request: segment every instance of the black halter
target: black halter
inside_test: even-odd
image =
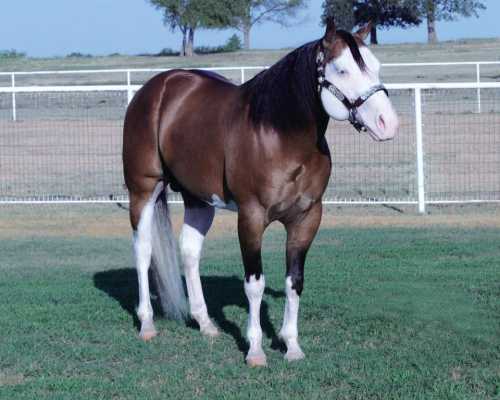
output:
[[[353,101],[349,100],[335,85],[326,79],[325,72],[325,59],[324,50],[321,46],[316,59],[318,75],[318,91],[321,95],[321,90],[324,88],[334,95],[348,109],[349,115],[348,120],[358,132],[366,132],[367,128],[358,118],[358,108],[368,100],[371,96],[380,91],[384,91],[388,97],[388,92],[383,84],[376,85],[372,87],[356,99]]]

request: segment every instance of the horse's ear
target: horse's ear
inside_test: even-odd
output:
[[[363,26],[354,34],[364,41],[367,37],[371,30],[374,22],[370,21],[365,25]]]
[[[330,47],[328,46],[332,45],[335,40],[336,34],[336,29],[335,22],[333,17],[328,17],[326,20],[326,31],[323,39],[323,43],[325,47]]]

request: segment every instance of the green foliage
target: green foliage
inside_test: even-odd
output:
[[[271,22],[286,26],[290,25],[290,20],[296,17],[299,10],[305,7],[307,0],[233,0],[227,10],[228,18],[226,22],[228,26],[232,26],[244,33],[244,47],[249,50],[250,44],[250,30],[254,26],[264,22]]]
[[[162,11],[165,23],[172,29],[180,28],[181,30],[189,28],[195,29],[199,27],[207,28],[222,27],[227,20],[227,14],[231,9],[229,0],[149,0],[151,4],[161,11]]]
[[[195,53],[200,54],[208,54],[227,53],[236,51],[241,50],[242,46],[241,40],[238,35],[234,34],[226,41],[225,45],[212,47],[213,46],[200,46],[195,48]]]
[[[239,36],[235,34],[233,34],[227,41],[224,47],[226,48],[227,52],[232,52],[237,51],[242,49],[242,44],[241,40]]]
[[[415,7],[420,11],[418,12],[427,19],[428,43],[437,43],[436,21],[441,20],[453,20],[460,16],[468,17],[473,16],[478,16],[478,10],[484,10],[486,7],[481,0],[413,0]]]
[[[327,0],[323,2],[323,9],[322,20],[323,24],[326,24],[326,20],[330,17],[334,17],[337,29],[342,29],[347,31],[351,31],[356,24],[354,16],[354,0]]]
[[[477,18],[479,10],[485,10],[486,8],[483,0],[412,0],[415,5],[419,10],[422,15],[426,15],[430,12],[434,12],[436,20],[455,20],[458,16],[469,17],[473,16]]]
[[[287,25],[288,19],[296,16],[298,11],[306,5],[306,0],[234,0],[230,9],[233,17],[232,25],[236,27],[240,27],[246,24],[253,26],[256,24],[268,21],[283,25]]]
[[[155,56],[162,57],[178,56],[180,53],[170,48],[163,48],[161,51],[156,54],[155,55]]]
[[[355,19],[357,24],[362,24],[372,22],[377,26],[387,28],[395,26],[402,27],[406,27],[414,25],[418,25],[422,22],[420,14],[414,4],[414,0],[359,0],[355,2]]]
[[[9,49],[11,50],[0,50],[0,59],[19,59],[24,58],[26,57],[26,53],[22,52],[20,52],[14,49]]]
[[[72,52],[65,57],[70,58],[91,58],[94,57],[90,54],[78,52]]]
[[[182,42],[181,55],[191,56],[193,54],[194,40],[194,33],[197,28],[220,28],[228,25],[228,13],[230,8],[231,0],[148,0],[153,6],[162,11],[165,24],[173,30],[178,29],[182,32],[183,38]]]
[[[322,18],[324,23],[328,17],[333,16],[339,29],[352,30],[354,26],[371,22],[377,26],[387,28],[394,26],[405,27],[412,25],[417,25],[421,23],[420,13],[415,5],[415,0],[325,0],[323,4],[323,13]]]

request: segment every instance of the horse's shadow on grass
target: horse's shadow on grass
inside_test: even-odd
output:
[[[246,353],[249,348],[239,326],[226,318],[224,311],[225,306],[236,306],[248,312],[248,303],[243,288],[243,280],[234,276],[229,277],[223,276],[206,276],[201,278],[209,315],[222,331],[232,336],[241,352]],[[134,325],[139,331],[140,323],[135,312],[138,299],[138,292],[137,275],[135,269],[120,269],[95,273],[93,278],[95,287],[101,290],[114,299],[134,318]],[[279,338],[271,322],[267,303],[263,300],[261,307],[261,324],[264,334],[272,340],[271,348],[284,352],[286,348]],[[277,298],[284,297],[284,293],[267,287],[264,294]],[[159,303],[153,298],[152,302],[155,315],[162,315]],[[198,329],[196,322],[189,320],[186,325],[193,329]],[[153,287],[152,292],[156,294]]]

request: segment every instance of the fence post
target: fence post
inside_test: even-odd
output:
[[[245,82],[245,72],[244,68],[241,68],[241,84],[244,84]]]
[[[479,85],[481,82],[480,63],[477,63],[476,66],[476,76],[478,85],[477,92],[477,112],[480,113],[481,113],[481,90],[479,86]]]
[[[421,88],[416,87],[415,90],[415,112],[416,134],[417,165],[417,173],[418,195],[418,212],[424,214],[425,212],[425,192],[424,169],[423,139],[422,113],[422,109]]]
[[[131,71],[129,70],[127,70],[127,104],[131,104],[130,103],[133,97],[133,94],[131,86]]]
[[[17,117],[16,100],[16,94],[14,90],[13,90],[12,93],[12,119],[13,121],[17,121]],[[13,72],[11,75],[11,87],[14,89],[15,87],[15,75]]]

